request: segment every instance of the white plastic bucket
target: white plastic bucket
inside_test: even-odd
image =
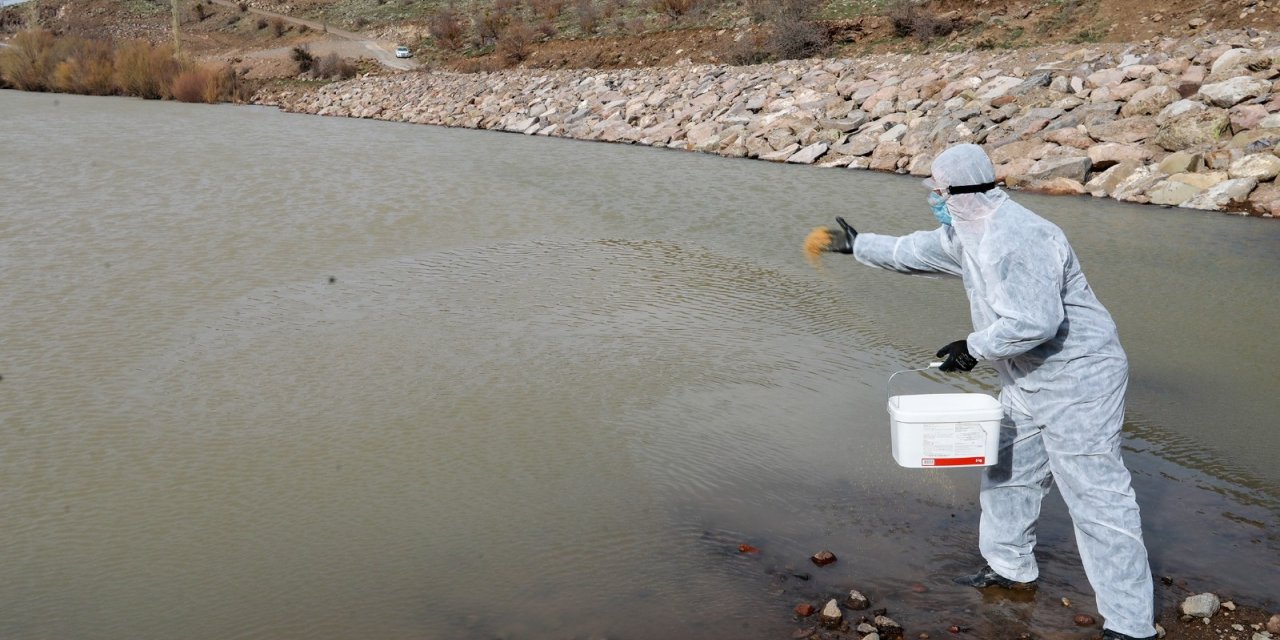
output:
[[[910,468],[952,468],[989,466],[995,464],[998,454],[1000,426],[1003,410],[998,400],[990,395],[978,393],[949,393],[938,394],[890,395],[888,401],[891,429],[892,455],[900,466]],[[898,372],[889,378],[891,394],[893,377],[903,372]],[[940,365],[932,362],[930,368]]]

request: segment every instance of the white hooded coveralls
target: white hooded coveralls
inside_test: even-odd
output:
[[[861,233],[854,239],[853,256],[866,265],[907,273],[942,273],[961,277],[969,300],[973,330],[967,337],[968,349],[976,359],[989,362],[999,374],[1005,411],[998,462],[987,470],[982,480],[979,548],[997,574],[1024,583],[1039,577],[1033,551],[1041,501],[1055,481],[1070,511],[1082,561],[1107,628],[1139,639],[1154,635],[1153,588],[1137,503],[1119,447],[1129,367],[1112,318],[1093,293],[1064,234],[1056,226],[1013,201],[999,188],[979,193],[950,195],[946,204],[953,224],[900,237]],[[929,187],[977,185],[994,181],[994,168],[984,151],[976,145],[958,145],[934,160]]]

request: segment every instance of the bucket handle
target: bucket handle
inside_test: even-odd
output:
[[[893,381],[896,376],[904,373],[921,372],[940,367],[944,363],[940,362],[930,362],[927,366],[913,369],[901,370],[894,373],[889,377],[887,385],[888,401],[891,402],[894,397],[892,392],[893,390]]]

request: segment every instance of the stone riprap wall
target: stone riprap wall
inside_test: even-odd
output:
[[[927,175],[933,157],[952,144],[971,142],[983,145],[997,165],[998,176],[1010,188],[1061,194],[1089,194],[1132,202],[1280,216],[1280,156],[1280,49],[1272,35],[1222,34],[1212,37],[1121,46],[1101,45],[923,55],[883,55],[854,59],[818,59],[742,67],[702,65],[616,70],[515,70],[476,74],[421,72],[359,78],[304,92],[262,96],[259,101],[292,111],[656,146],[782,162]]]

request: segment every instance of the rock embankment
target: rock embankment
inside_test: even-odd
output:
[[[933,158],[951,144],[983,144],[997,166],[998,177],[1010,188],[1065,194],[1090,194],[1124,201],[1270,216],[1280,216],[1280,155],[1280,47],[1272,34],[1226,33],[1129,45],[1092,45],[1011,51],[883,55],[852,59],[818,59],[749,66],[697,65],[605,71],[520,69],[478,74],[427,72],[357,78],[304,92],[259,97],[259,101],[297,112],[411,122],[664,147],[782,162],[927,175]]]

